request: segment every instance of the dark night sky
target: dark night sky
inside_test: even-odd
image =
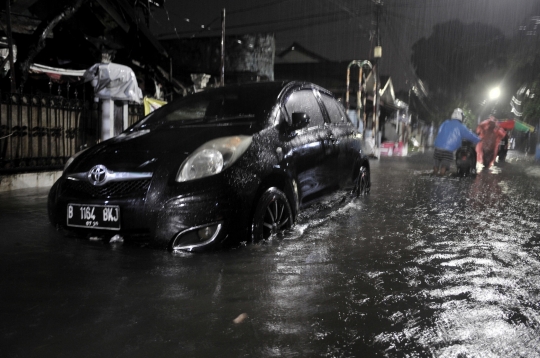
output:
[[[375,29],[375,21],[373,1],[365,0],[213,0],[186,2],[165,0],[166,10],[154,10],[151,30],[161,38],[201,36],[219,36],[221,32],[221,10],[226,9],[226,34],[255,33],[275,33],[276,54],[296,42],[310,50],[332,60],[369,59],[371,46],[370,31]],[[411,45],[420,38],[430,36],[434,24],[454,19],[458,19],[466,23],[479,22],[500,28],[508,36],[513,36],[531,15],[540,15],[539,0],[384,0],[380,21],[381,41],[383,48],[383,57],[380,64],[381,73],[390,75],[397,89],[408,88],[407,81],[414,78],[410,65]]]

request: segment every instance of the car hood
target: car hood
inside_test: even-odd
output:
[[[94,165],[105,165],[109,170],[118,171],[153,172],[157,165],[166,165],[177,166],[181,164],[189,154],[208,141],[216,138],[239,135],[253,135],[262,129],[255,122],[217,125],[206,125],[188,126],[162,125],[154,128],[131,132],[126,132],[121,135],[89,148],[76,158],[66,171],[67,174],[89,171]]]

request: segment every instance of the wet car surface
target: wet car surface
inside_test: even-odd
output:
[[[371,194],[357,198],[341,192],[304,210],[292,232],[266,243],[207,253],[168,252],[134,245],[67,237],[49,225],[45,213],[47,191],[0,194],[0,267],[3,273],[0,283],[0,329],[5,357],[52,356],[61,357],[230,356],[401,357],[540,357],[540,234],[539,165],[520,162],[510,151],[506,163],[466,178],[431,178],[431,156],[418,154],[409,158],[384,158],[370,161],[373,181]]]
[[[212,89],[184,97],[155,111],[116,137],[80,152],[68,162],[62,176],[51,189],[49,197],[49,216],[53,224],[91,235],[112,236],[118,233],[127,237],[148,235],[157,246],[195,251],[235,244],[243,241],[256,242],[267,239],[291,227],[301,208],[340,188],[356,188],[357,193],[369,190],[369,163],[361,148],[361,137],[348,118],[343,107],[328,91],[313,84],[301,82],[262,82]]]

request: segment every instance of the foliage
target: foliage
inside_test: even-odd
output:
[[[492,26],[478,23],[465,24],[457,20],[453,20],[434,26],[432,35],[427,38],[422,38],[413,45],[413,51],[412,60],[419,78],[425,83],[428,89],[426,98],[417,96],[415,100],[415,107],[428,122],[440,123],[449,116],[454,108],[458,107],[463,109],[467,114],[469,125],[474,125],[481,107],[482,97],[485,97],[486,90],[477,86],[479,80],[485,81],[488,77],[492,83],[504,74],[508,66],[507,57],[505,53],[506,39],[500,30]]]
[[[461,99],[450,99],[445,96],[439,95],[432,95],[426,98],[423,98],[415,96],[411,96],[410,103],[410,111],[417,114],[422,121],[426,123],[431,123],[438,125],[450,117],[455,108],[460,108],[464,111],[465,119],[464,124],[471,128],[475,128],[476,124],[476,116],[471,109],[468,101]]]
[[[538,79],[530,86],[529,90],[529,94],[523,102],[523,117],[524,121],[532,125],[536,125],[540,119],[540,73]]]
[[[523,112],[522,120],[532,125],[537,125],[540,118],[540,36],[521,36],[514,37],[513,42],[512,54],[510,60],[512,64],[516,69],[516,78],[518,79],[520,87],[516,94],[517,99],[522,101],[521,111]]]
[[[468,86],[475,80],[478,75],[503,65],[506,61],[504,54],[506,39],[500,30],[492,26],[478,23],[465,24],[457,20],[453,20],[434,26],[432,35],[428,38],[422,38],[413,45],[412,61],[415,66],[418,76],[426,82],[433,93],[438,93],[453,97],[463,97]]]

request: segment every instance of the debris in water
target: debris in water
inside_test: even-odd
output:
[[[115,235],[111,238],[109,242],[112,243],[122,243],[124,240],[122,236],[117,234]]]
[[[248,319],[248,317],[247,313],[243,313],[241,314],[232,321],[236,324],[239,324],[243,322],[247,317]]]
[[[92,241],[101,241],[102,239],[101,237],[93,236],[89,237],[89,240]]]

